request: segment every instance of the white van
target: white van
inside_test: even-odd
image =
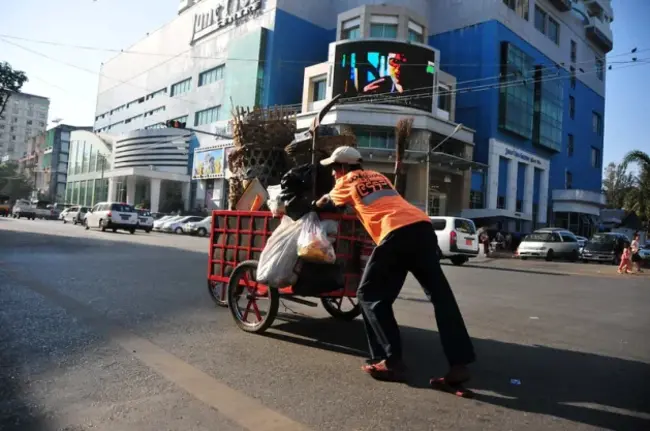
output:
[[[103,232],[110,228],[114,233],[119,229],[128,231],[132,234],[135,233],[138,221],[138,216],[136,210],[130,205],[122,203],[110,202],[103,202],[96,205],[87,213],[84,222],[86,229],[95,228],[100,228]]]
[[[432,223],[438,239],[438,244],[442,253],[442,257],[450,259],[453,264],[458,266],[464,264],[471,258],[478,256],[479,252],[479,240],[476,228],[473,221],[469,219],[454,217],[430,217]]]

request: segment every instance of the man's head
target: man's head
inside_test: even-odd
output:
[[[357,149],[347,146],[343,146],[336,149],[328,158],[321,160],[321,165],[331,167],[333,176],[337,179],[352,171],[361,169],[362,157]]]

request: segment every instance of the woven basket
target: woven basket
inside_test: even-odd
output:
[[[356,147],[356,137],[353,135],[338,135],[336,136],[326,136],[318,137],[316,141],[316,163],[321,160],[330,156],[335,149],[342,146],[347,146]],[[285,151],[289,157],[293,160],[295,165],[299,165],[307,163],[311,163],[311,151],[312,141],[305,141],[297,143],[291,143],[285,147]]]

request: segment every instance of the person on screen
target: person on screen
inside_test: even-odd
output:
[[[368,84],[364,88],[364,93],[404,93],[404,88],[401,79],[401,68],[402,64],[407,63],[407,59],[404,54],[394,53],[388,53],[388,77],[382,77]]]

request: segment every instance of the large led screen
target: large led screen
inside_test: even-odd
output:
[[[343,43],[336,46],[333,82],[333,95],[342,94],[349,102],[354,100],[363,103],[378,103],[407,106],[432,112],[432,107],[435,72],[435,52],[424,47],[400,42],[376,41],[359,41]]]

